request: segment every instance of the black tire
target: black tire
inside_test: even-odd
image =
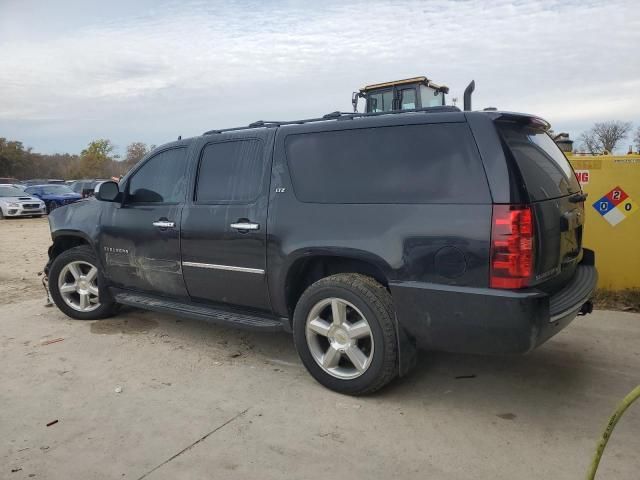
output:
[[[4,214],[1,208],[0,209],[0,220],[4,220],[5,218]]]
[[[40,218],[44,215],[33,215],[32,218]]]
[[[337,392],[350,395],[361,395],[373,393],[392,381],[398,374],[398,351],[392,299],[386,288],[370,277],[362,274],[339,274],[324,278],[311,285],[300,298],[295,309],[293,326],[295,346],[303,363],[311,375],[320,383],[326,387]],[[318,302],[333,297],[345,300],[360,310],[369,325],[374,346],[370,366],[359,376],[352,379],[336,378],[319,366],[312,354],[307,341],[306,329],[307,317],[312,309]]]
[[[51,296],[57,307],[69,317],[80,320],[94,320],[106,318],[111,316],[117,311],[117,304],[113,301],[108,293],[104,290],[99,264],[93,251],[89,246],[84,245],[69,249],[57,256],[53,262],[49,271],[49,288]],[[98,268],[98,285],[100,301],[100,306],[94,310],[87,312],[83,312],[76,310],[67,304],[63,299],[59,290],[58,281],[61,272],[65,266],[74,261],[84,261]]]

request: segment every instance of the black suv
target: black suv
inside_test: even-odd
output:
[[[120,183],[102,183],[94,202],[81,202],[55,210],[49,218],[53,240],[47,270],[51,295],[59,308],[74,319],[98,319],[113,314],[118,303],[251,329],[291,331],[303,364],[320,383],[339,392],[357,395],[374,391],[411,368],[417,348],[474,353],[518,353],[530,351],[564,328],[576,315],[591,312],[590,297],[597,281],[593,252],[582,248],[585,197],[568,161],[546,132],[549,124],[535,116],[500,112],[462,112],[454,107],[435,107],[407,113],[365,114],[330,114],[322,118],[293,122],[258,122],[245,128],[210,131],[201,136],[169,143],[148,154]]]

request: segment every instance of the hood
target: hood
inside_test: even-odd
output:
[[[0,202],[8,203],[13,202],[40,202],[42,201],[38,198],[30,195],[20,195],[22,196],[12,197],[0,197]]]

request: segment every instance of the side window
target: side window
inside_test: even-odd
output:
[[[421,85],[420,88],[421,101],[422,107],[426,107],[443,106],[443,93],[438,91],[432,91],[434,90],[423,85]]]
[[[229,141],[209,144],[204,147],[201,156],[195,195],[195,201],[199,203],[249,203],[255,200],[259,195],[264,172],[263,149],[262,141],[255,139]]]
[[[416,90],[412,88],[406,89],[401,90],[401,109],[416,109]]]
[[[367,106],[367,113],[378,112],[391,111],[393,108],[393,91],[391,90],[380,93],[369,95]]]
[[[377,203],[381,204],[406,203],[491,203],[487,181],[477,147],[467,124],[463,123],[434,124],[357,129],[289,135],[285,141],[286,154],[296,197],[303,202],[324,203]]]
[[[167,150],[159,153],[147,161],[132,177],[129,182],[129,188],[128,203],[178,203],[184,200],[186,189],[186,180],[185,176],[186,166],[186,147]]]

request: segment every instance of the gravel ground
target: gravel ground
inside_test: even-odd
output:
[[[159,314],[127,309],[113,319],[94,322],[73,321],[54,308],[46,308],[38,274],[44,263],[49,239],[46,218],[0,221],[0,438],[0,478],[90,479],[261,478],[321,478],[554,479],[583,478],[597,440],[615,404],[640,381],[640,314],[600,311],[579,319],[534,353],[523,357],[487,357],[424,352],[412,374],[371,397],[353,398],[336,394],[317,385],[300,364],[289,335],[249,333]],[[640,468],[640,404],[633,406],[618,425],[606,451],[598,479],[636,479]]]

